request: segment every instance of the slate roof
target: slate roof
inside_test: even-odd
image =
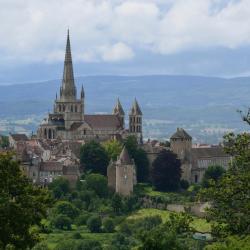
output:
[[[191,150],[191,154],[193,158],[193,159],[206,158],[224,157],[230,157],[230,155],[226,154],[223,149],[223,147],[219,146],[212,146],[214,147],[206,148],[192,148]]]
[[[28,139],[28,137],[24,134],[11,134],[10,136],[14,139],[12,140],[19,141],[27,141]]]
[[[126,148],[127,147],[124,147],[119,157],[119,158],[121,162],[121,163],[126,164],[132,164],[132,161]]]
[[[119,118],[115,115],[108,115],[104,114],[106,115],[86,115],[84,116],[84,120],[93,128],[101,129],[105,129],[109,128],[116,129],[122,128],[121,122],[120,122]]]
[[[119,99],[118,97],[117,102],[114,108],[113,113],[114,114],[126,115],[125,114],[125,113]]]
[[[142,112],[138,103],[136,99],[135,99],[131,109],[130,111],[130,115],[142,115]]]
[[[48,171],[46,172],[55,171],[61,171],[59,172],[63,171],[63,164],[59,162],[55,161],[46,161],[48,162],[43,162],[42,161],[40,170],[43,171]]]
[[[177,128],[177,130],[171,137],[171,139],[185,139],[192,140],[192,137],[182,128]]]

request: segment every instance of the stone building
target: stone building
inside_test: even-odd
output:
[[[137,136],[138,141],[142,141],[142,113],[137,101],[135,99],[129,114],[129,129],[125,129],[125,113],[118,98],[112,114],[102,115],[85,114],[85,93],[82,85],[79,99],[77,96],[77,90],[75,85],[71,51],[69,34],[68,32],[67,39],[63,77],[62,83],[59,96],[56,95],[56,99],[54,103],[54,109],[53,113],[50,113],[40,126],[37,133],[38,138],[49,139],[76,140],[82,140],[86,141],[95,139],[98,140],[105,140],[119,136],[123,138],[131,134]]]
[[[170,140],[171,150],[176,153],[178,157],[182,163],[182,179],[184,179],[191,183],[197,183],[201,182],[204,174],[206,170],[209,166],[215,165],[219,165],[226,169],[227,169],[232,159],[232,157],[224,152],[223,147],[219,145],[214,146],[210,145],[199,147],[194,147],[192,144],[192,138],[183,128],[178,128],[176,132],[171,136]]]
[[[124,147],[121,153],[116,162],[111,161],[109,165],[107,170],[108,182],[108,186],[117,193],[124,196],[128,196],[133,193],[133,188],[136,183],[136,171],[134,162],[130,157],[126,148]]]

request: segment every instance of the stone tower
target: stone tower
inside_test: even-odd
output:
[[[123,129],[125,126],[125,113],[121,104],[119,98],[118,98],[115,106],[113,110],[113,114],[118,116],[121,122]]]
[[[181,160],[182,166],[181,165],[182,171],[182,179],[184,179],[190,182],[191,174],[191,169],[190,158],[192,146],[192,138],[185,130],[181,128],[177,128],[177,131],[171,136],[170,141],[170,145],[171,149],[178,157]]]
[[[140,108],[138,103],[136,99],[135,99],[129,114],[129,132],[137,137],[139,142],[142,143],[142,115],[143,115]]]
[[[117,193],[124,196],[127,196],[133,193],[133,188],[136,183],[136,173],[134,161],[131,159],[126,148],[124,147],[121,153],[116,162],[112,162],[109,164],[107,173],[108,177],[108,183],[109,187],[113,189]]]
[[[84,91],[82,86],[80,95],[80,99],[77,99],[77,92],[74,80],[73,66],[72,59],[70,41],[69,32],[68,30],[67,39],[66,50],[65,54],[64,69],[63,75],[62,84],[60,88],[60,95],[58,100],[56,97],[54,108],[54,114],[62,114],[64,118],[65,124],[65,129],[70,129],[71,125],[75,122],[79,122],[83,120],[84,116]]]

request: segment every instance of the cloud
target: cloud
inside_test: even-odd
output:
[[[121,43],[117,43],[110,47],[103,47],[101,48],[102,54],[102,59],[105,61],[109,62],[113,62],[127,60],[131,59],[134,57],[134,53],[132,49],[125,44],[120,42]]]
[[[100,61],[117,62],[134,58],[136,51],[140,50],[145,53],[149,51],[156,54],[165,55],[195,50],[204,50],[215,47],[220,47],[233,49],[250,44],[250,0],[244,0],[76,0],[72,1],[64,0],[0,0],[1,4],[0,14],[1,18],[0,41],[0,50],[4,56],[0,57],[0,63],[4,63],[4,60],[13,60],[14,62],[31,61],[53,62],[63,60],[62,52],[65,46],[66,30],[70,26],[73,57],[77,61]]]

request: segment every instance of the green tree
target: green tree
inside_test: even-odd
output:
[[[69,181],[66,179],[62,177],[57,177],[59,178],[54,179],[52,183],[49,184],[49,191],[50,189],[52,193],[54,198],[59,199],[63,197],[69,193],[70,192],[70,188]]]
[[[211,201],[213,205],[208,211],[210,218],[216,221],[217,223],[213,228],[213,232],[217,235],[224,235],[229,233],[234,234],[250,234],[250,211],[249,207],[250,201],[250,152],[250,135],[246,133],[235,135],[231,133],[225,136],[225,151],[233,156],[232,164],[226,174],[225,174],[216,182],[211,182],[209,188],[200,191],[200,198]]]
[[[104,232],[109,233],[115,232],[114,231],[115,227],[113,219],[109,218],[105,218],[103,221],[103,226]]]
[[[105,141],[103,145],[108,155],[110,161],[112,159],[113,161],[117,160],[117,158],[120,154],[122,150],[122,144],[118,141],[114,139],[113,140]]]
[[[55,206],[54,210],[55,214],[61,214],[66,216],[72,219],[76,218],[79,214],[79,210],[71,203],[67,201],[58,201]]]
[[[224,168],[222,166],[216,165],[211,165],[213,166],[209,166],[206,170],[202,180],[202,185],[203,187],[207,187],[209,186],[209,182],[212,181],[213,181],[217,182],[222,176],[225,172]]]
[[[8,244],[12,244],[17,249],[23,249],[32,248],[38,240],[38,236],[34,231],[30,230],[32,225],[40,225],[42,218],[46,217],[47,208],[51,203],[51,199],[47,190],[32,185],[28,179],[23,175],[17,162],[13,160],[11,154],[0,154],[0,241],[4,249]]]
[[[160,191],[176,191],[180,187],[181,169],[181,163],[176,154],[175,154],[170,151],[166,150],[162,150],[154,161],[152,165],[153,165],[152,174],[152,182],[155,188]]]
[[[81,164],[83,164],[85,171],[91,171],[95,173],[99,173],[105,175],[106,175],[107,171],[107,167],[109,163],[109,158],[104,148],[100,143],[94,141],[90,141],[92,142],[87,143],[81,147],[81,151],[80,156]]]
[[[91,190],[95,191],[96,194],[101,197],[106,197],[108,193],[108,185],[107,178],[105,176],[98,174],[89,174],[86,178],[86,180],[87,188]]]
[[[125,141],[124,143],[128,151],[131,158],[134,159],[137,171],[137,181],[140,182],[146,182],[148,181],[149,173],[149,161],[146,153],[143,149],[139,147],[137,140],[135,136],[128,136]]]
[[[8,136],[0,136],[0,148],[5,148],[9,147],[9,140]]]
[[[102,222],[100,217],[96,215],[94,215],[90,217],[87,222],[87,226],[89,230],[93,233],[99,233],[101,230]]]
[[[122,210],[123,206],[123,204],[121,196],[115,193],[112,197],[111,201],[111,205],[114,211],[114,212],[118,214]]]
[[[64,230],[64,229],[71,230],[72,219],[69,217],[63,214],[60,214],[56,216],[53,220],[53,224],[56,228]]]

